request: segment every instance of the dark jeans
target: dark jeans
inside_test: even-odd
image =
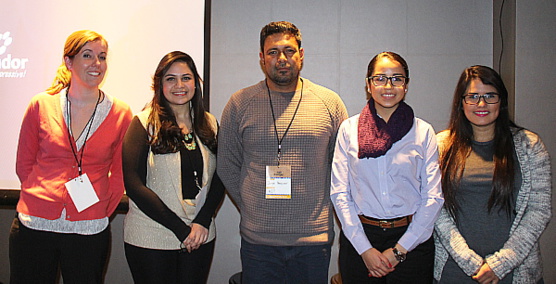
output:
[[[30,229],[22,225],[16,216],[12,224],[9,241],[10,275],[10,283],[14,284],[21,283],[55,283],[58,276],[58,269],[60,268],[64,284],[79,283],[102,283],[110,242],[110,227],[95,235],[85,235],[57,233]]]
[[[242,239],[241,243],[242,279],[242,284],[275,284],[310,283],[319,284],[328,283],[328,274],[330,258],[331,244],[303,246],[269,246],[252,244]]]
[[[166,284],[183,283],[206,283],[208,278],[210,268],[214,251],[215,240],[200,246],[198,249],[191,252],[176,250],[165,250],[147,249],[124,243],[126,258],[134,280],[135,284],[144,283],[162,283]]]
[[[343,284],[358,283],[409,283],[413,284],[418,283],[423,283],[430,284],[433,280],[434,258],[434,242],[432,237],[408,253],[405,261],[397,265],[394,271],[381,278],[368,277],[368,271],[361,257],[357,252],[349,241],[342,232],[340,236],[339,266]],[[390,229],[382,229],[371,225],[363,224],[364,230],[372,246],[381,252],[394,246],[407,229],[408,226]]]

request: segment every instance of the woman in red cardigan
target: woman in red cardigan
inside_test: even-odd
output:
[[[60,268],[64,283],[101,283],[109,246],[109,218],[117,206],[124,191],[121,164],[121,146],[123,137],[133,115],[128,105],[98,89],[107,69],[107,56],[108,46],[106,40],[96,32],[84,30],[75,32],[69,36],[65,44],[63,60],[52,86],[32,99],[23,118],[17,151],[16,170],[21,183],[21,193],[17,208],[18,213],[12,225],[10,236],[10,263],[11,283],[55,283]]]

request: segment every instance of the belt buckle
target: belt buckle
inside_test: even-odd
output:
[[[389,228],[393,228],[394,227],[394,223],[390,221],[386,221],[383,220],[379,221],[379,227],[383,229]]]

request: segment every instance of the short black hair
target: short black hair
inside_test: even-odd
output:
[[[260,48],[261,52],[264,52],[264,44],[267,37],[274,34],[281,33],[285,33],[290,34],[294,36],[297,42],[299,48],[301,48],[301,44],[302,38],[301,33],[297,27],[293,23],[285,21],[279,21],[277,22],[271,22],[262,28],[260,35]]]

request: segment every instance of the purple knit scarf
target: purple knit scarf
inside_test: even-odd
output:
[[[359,149],[358,156],[360,159],[365,158],[376,158],[385,155],[394,143],[398,141],[406,135],[412,127],[414,120],[414,113],[411,107],[403,101],[399,103],[398,107],[391,116],[388,123],[378,116],[376,110],[374,101],[371,97],[359,116],[358,127],[358,137]]]

